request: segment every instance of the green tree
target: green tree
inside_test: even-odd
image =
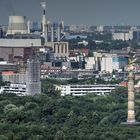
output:
[[[59,130],[59,132],[58,130],[55,136],[54,140],[66,140],[66,137],[63,131]]]
[[[8,140],[8,138],[6,136],[2,135],[0,135],[0,140]]]

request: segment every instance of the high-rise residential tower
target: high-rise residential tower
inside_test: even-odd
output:
[[[38,59],[37,55],[34,48],[33,50],[32,48],[32,54],[28,61],[27,62],[27,69],[26,74],[27,78],[26,83],[26,91],[28,95],[33,95],[40,94],[41,92],[41,88],[40,73],[40,63]]]

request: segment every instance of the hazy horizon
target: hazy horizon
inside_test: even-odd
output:
[[[140,14],[139,16],[140,11],[139,4],[140,6],[140,1],[138,0],[86,0],[47,0],[47,19],[52,22],[55,21],[59,21],[63,20],[66,25],[76,24],[77,25],[83,24],[86,25],[140,25]],[[41,19],[42,10],[40,4],[41,0],[1,0],[0,5],[0,24],[8,24],[8,21],[9,15],[21,15],[26,16],[28,20],[35,21],[40,21]]]

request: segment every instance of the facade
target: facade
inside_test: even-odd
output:
[[[133,40],[131,39],[137,40],[135,39],[140,39],[140,31],[136,30],[132,30],[134,29],[130,30],[127,32],[123,32],[113,33],[113,40],[121,40],[126,41],[124,40],[128,41],[126,40]]]
[[[15,56],[20,56],[26,60],[28,57],[29,59],[30,50],[31,52],[31,47],[37,47],[37,48],[41,47],[41,39],[33,39],[29,38],[25,39],[21,38],[16,39],[14,38],[8,39],[10,38],[3,38],[1,39],[0,40],[0,58],[2,58],[6,61],[11,62],[13,62]]]
[[[52,48],[54,53],[54,56],[57,57],[68,57],[69,53],[69,47],[68,42],[48,42],[47,45],[48,46]]]
[[[16,72],[17,70],[17,66],[16,65],[11,63],[7,63],[6,61],[1,61],[0,64],[0,72],[9,71],[11,71]]]
[[[128,58],[125,56],[113,56],[112,58],[113,66],[112,64],[112,69],[115,70],[121,71],[127,66],[128,62]]]
[[[113,54],[103,54],[102,58],[101,59],[101,71],[104,71],[112,73],[114,71],[112,70],[123,71],[123,69],[127,66],[128,60],[128,58],[127,57],[122,55],[121,57],[121,55]]]
[[[117,85],[62,85],[58,87],[56,87],[56,88],[61,91],[61,96],[69,95],[76,96],[81,96],[85,95],[89,93],[93,93],[99,95],[104,95],[108,94],[117,87],[119,86]]]
[[[52,79],[50,78],[54,79],[63,80],[68,80],[78,78],[78,73],[68,72],[70,71],[63,71],[65,72],[53,73],[48,74],[48,78]]]
[[[97,26],[97,32],[103,32],[104,30],[104,26],[100,25],[101,26]]]
[[[112,67],[113,65],[112,59],[112,55],[106,55],[108,56],[103,56],[101,62],[101,71],[104,71],[112,73],[113,69]]]
[[[95,61],[95,70],[100,71],[101,71],[101,64],[102,54],[97,52],[93,52],[93,54]]]
[[[2,38],[4,39],[0,39],[0,47],[10,48],[8,47],[17,48],[24,48],[33,46],[34,47],[40,47],[41,45],[41,40],[39,39],[37,39],[25,38],[27,39],[19,38],[15,39],[17,38],[10,38],[12,39],[6,38]],[[26,37],[28,37],[27,35]]]
[[[25,84],[26,82],[26,75],[24,74],[19,73],[7,72],[2,72],[2,73],[1,77],[3,82],[9,82],[13,84],[18,84],[16,83],[21,84]]]
[[[121,32],[122,33],[118,32],[120,33],[113,33],[113,40],[123,40],[123,41],[131,39],[129,37],[129,33]]]
[[[0,89],[0,94],[7,93],[13,93],[17,95],[18,96],[25,96],[26,94],[26,85],[22,84],[11,84],[8,86],[2,86]]]
[[[55,67],[49,66],[45,64],[43,65],[41,65],[41,79],[43,79],[47,78],[50,73],[58,73],[62,71],[62,68],[60,67]]]
[[[89,30],[89,26],[81,24],[82,25],[70,25],[69,27],[69,31],[72,32],[88,32]]]
[[[76,32],[77,30],[77,25],[70,25],[69,29],[71,33],[72,32]]]

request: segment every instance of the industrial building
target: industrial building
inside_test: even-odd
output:
[[[46,15],[46,2],[42,2],[41,4],[43,13],[42,16],[41,24],[40,25],[41,29],[36,31],[33,28],[33,30],[30,28],[34,26],[32,25],[31,27],[31,23],[28,19],[28,22],[25,16],[19,16],[15,15],[13,16],[9,16],[9,21],[7,30],[5,34],[1,31],[0,46],[0,58],[4,59],[6,61],[10,62],[14,62],[14,58],[17,57],[18,57],[22,58],[24,62],[26,62],[31,52],[31,48],[34,47],[40,49],[38,48],[42,48],[48,46],[53,49],[54,52],[56,57],[68,57],[69,52],[68,43],[69,42],[62,42],[63,37],[64,39],[65,34],[63,30],[64,30],[64,25],[63,21],[60,23],[56,23],[47,22]]]
[[[54,53],[54,57],[68,57],[69,53],[69,49],[68,42],[49,42],[48,41],[47,46],[52,48]]]
[[[58,42],[62,40],[64,38],[65,34],[63,31],[64,29],[64,25],[63,20],[61,23],[53,22],[55,23],[48,22],[47,25],[47,41],[50,42]]]
[[[39,35],[31,34],[29,32],[30,29],[29,28],[27,25],[26,18],[23,16],[10,16],[9,19],[9,23],[6,35],[2,38],[0,38],[0,58],[2,58],[6,61],[10,62],[14,62],[14,58],[18,56],[18,57],[22,57],[25,61],[29,58],[30,50],[31,52],[31,47],[37,47],[37,48],[41,47],[41,39]]]

